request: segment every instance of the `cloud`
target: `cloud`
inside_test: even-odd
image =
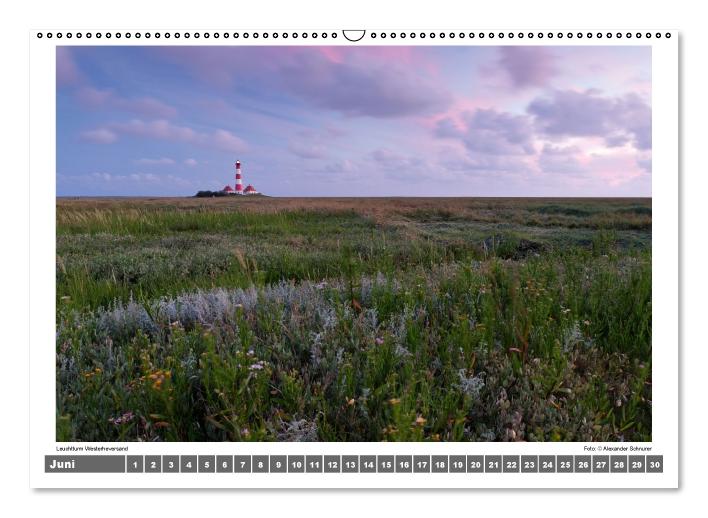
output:
[[[515,115],[490,109],[478,109],[473,112],[466,111],[462,113],[458,122],[450,118],[445,118],[439,121],[435,129],[435,133],[438,137],[459,139],[469,151],[492,155],[530,155],[535,153],[533,142],[533,128],[529,118],[524,115]]]
[[[435,129],[436,136],[446,138],[460,138],[464,137],[466,129],[465,125],[461,123],[457,123],[452,117],[445,117],[437,122]]]
[[[79,70],[68,47],[64,46],[56,46],[56,83],[58,87],[77,84],[81,80],[81,75]]]
[[[605,137],[604,141],[607,146],[611,148],[616,147],[622,147],[629,143],[631,140],[630,136],[623,134],[613,134]]]
[[[247,147],[244,141],[229,131],[222,129],[215,129],[211,135],[201,134],[197,134],[196,140],[206,147],[212,147],[219,150],[229,152],[243,152]]]
[[[156,99],[149,97],[142,97],[130,99],[118,98],[114,99],[114,104],[117,108],[144,116],[164,118],[171,118],[177,116],[177,110],[173,107],[166,104]]]
[[[127,98],[117,94],[111,89],[99,89],[87,84],[86,78],[82,75],[73,57],[72,53],[68,47],[57,46],[56,51],[56,75],[58,87],[69,86],[75,87],[75,96],[82,104],[93,108],[106,107],[133,113],[144,117],[171,118],[177,116],[177,109],[157,99],[147,96]]]
[[[651,169],[651,110],[638,96],[631,94],[619,97],[604,97],[597,91],[582,92],[553,92],[550,97],[536,99],[529,105],[528,114],[520,115],[488,109],[467,111],[439,120],[434,129],[435,135],[459,144],[439,160],[446,171],[513,176],[528,181],[547,175],[564,176],[566,181],[591,183],[598,180],[612,186],[624,185]]]
[[[161,58],[184,68],[197,79],[226,90],[244,88],[240,85],[248,85],[249,93],[278,91],[300,99],[309,105],[334,111],[347,116],[358,117],[391,118],[434,113],[450,105],[452,99],[443,82],[438,80],[422,65],[413,67],[400,63],[397,58],[374,47],[344,48],[337,50],[334,60],[332,50],[319,47],[251,47],[246,50],[236,47],[166,47],[152,50]]]
[[[285,165],[281,170],[284,176],[278,181],[283,183],[303,185],[308,184],[314,187],[320,184],[320,182],[337,182],[357,180],[362,176],[360,174],[361,168],[350,159],[334,159],[328,161],[299,168],[295,165],[289,163],[290,169]],[[311,181],[303,183],[302,178],[311,179]]]
[[[318,159],[325,158],[327,155],[326,147],[318,143],[296,142],[290,142],[288,146],[288,150],[295,155],[304,159]]]
[[[389,149],[385,148],[381,148],[373,151],[370,155],[373,160],[379,164],[387,168],[398,168],[403,166],[407,166],[413,163],[413,160]]]
[[[460,155],[450,154],[441,160],[441,166],[446,170],[452,172],[457,172],[501,176],[517,175],[528,173],[532,168],[528,157],[516,156],[484,155]]]
[[[420,75],[412,73],[410,69],[401,69],[393,62],[367,67],[360,66],[350,63],[334,63],[319,59],[317,55],[303,55],[296,65],[283,67],[282,72],[282,80],[290,91],[307,102],[318,107],[333,110],[348,116],[365,116],[377,118],[392,118],[433,113],[448,107],[452,99],[441,86]]]
[[[140,172],[124,174],[117,174],[105,172],[96,172],[85,175],[61,175],[62,180],[76,181],[83,182],[90,181],[115,184],[146,184],[160,186],[165,185],[169,186],[192,187],[195,183],[188,180],[171,174],[165,175],[158,175],[151,173]]]
[[[387,148],[380,148],[372,152],[369,156],[374,164],[374,168],[379,170],[386,174],[386,177],[401,180],[405,180],[408,184],[422,182],[430,181],[430,172],[439,170],[430,164],[425,157],[417,156],[412,156],[394,151]]]
[[[246,143],[240,138],[227,130],[221,129],[215,129],[210,133],[197,131],[189,127],[177,125],[165,120],[143,121],[136,118],[128,122],[110,124],[104,127],[82,133],[83,137],[101,143],[111,143],[116,141],[119,135],[127,135],[137,137],[171,141],[184,143],[231,153],[242,152],[247,149]]]
[[[557,70],[555,66],[555,58],[546,48],[530,46],[499,46],[500,58],[498,62],[501,67],[508,75],[514,87],[521,88],[540,86],[544,86],[548,83],[550,78],[557,74]]]
[[[538,161],[539,168],[542,172],[552,174],[566,174],[575,175],[584,174],[588,172],[587,166],[581,163],[582,151],[577,147],[573,146],[563,147],[545,144],[539,156]]]
[[[86,193],[86,188],[91,195],[103,195],[110,196],[130,194],[135,195],[180,195],[190,194],[204,187],[204,179],[189,179],[170,174],[163,175],[141,172],[127,172],[121,173],[101,171],[84,174],[57,174],[57,188],[59,195],[81,195]]]
[[[626,151],[610,154],[590,154],[588,158],[589,159],[588,166],[589,174],[585,176],[588,182],[615,187],[624,185],[646,176],[645,172],[637,161],[635,153]]]
[[[170,158],[166,158],[162,158],[154,159],[146,158],[142,158],[135,161],[137,164],[148,165],[171,165],[176,164],[174,160]]]
[[[118,138],[116,133],[106,128],[98,128],[98,129],[86,131],[81,133],[81,137],[86,140],[97,143],[104,144],[109,144],[115,142]]]
[[[288,143],[288,151],[298,157],[305,159],[323,159],[328,158],[330,149],[333,141],[347,135],[346,131],[329,123],[325,123],[322,128],[316,129],[308,128],[298,131],[294,138],[290,139]]]
[[[647,173],[651,174],[652,172],[652,160],[651,156],[640,156],[636,161],[638,166],[644,171]]]
[[[134,119],[124,123],[114,123],[110,125],[110,128],[120,133],[136,136],[158,139],[188,142],[193,142],[202,137],[206,138],[206,135],[200,134],[191,128],[186,126],[180,126],[165,120],[156,120],[147,122],[138,119]]]
[[[192,158],[187,158],[189,159],[184,160],[184,164],[191,167],[198,165],[198,161]]]
[[[93,107],[104,105],[110,99],[113,94],[111,90],[107,89],[103,90],[88,86],[84,86],[76,91],[76,97],[82,104]]]
[[[90,175],[90,178],[98,179],[100,180],[107,181],[111,181],[113,177],[114,176],[109,173],[104,173],[106,172],[98,173],[100,172],[95,172]],[[81,176],[80,176],[76,178],[81,178]]]
[[[321,170],[322,172],[330,174],[346,174],[355,173],[357,169],[355,165],[352,161],[347,159],[339,160],[326,164]]]
[[[127,98],[117,95],[113,90],[107,89],[98,89],[91,86],[84,86],[76,91],[76,95],[80,102],[85,105],[94,108],[98,108],[102,107],[115,109],[135,114],[146,117],[167,118],[174,118],[177,114],[177,110],[173,107],[157,99],[150,97]]]
[[[534,99],[526,109],[535,119],[535,123],[539,130],[547,135],[565,137],[602,137],[610,148],[630,142],[638,150],[651,150],[651,107],[637,95],[632,93],[619,97],[603,97],[595,89],[582,92],[568,90],[564,91],[556,91],[549,97]]]
[[[157,175],[150,173],[133,173],[126,176],[129,180],[141,182],[159,182],[162,180]],[[122,179],[126,178],[118,176]]]
[[[88,182],[113,183],[131,182],[148,183],[157,183],[161,181],[161,178],[154,174],[150,173],[117,174],[105,172],[92,172],[94,173],[79,175],[57,175],[57,177],[63,181]]]
[[[323,132],[325,137],[330,138],[339,138],[345,136],[349,134],[345,129],[335,126],[331,124],[326,124]]]

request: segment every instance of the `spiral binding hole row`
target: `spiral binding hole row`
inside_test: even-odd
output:
[[[671,38],[671,33],[631,32],[595,32],[546,32],[468,32],[409,32],[372,32],[367,35],[372,39],[407,39],[437,39],[496,39],[575,39],[594,39],[614,39]],[[49,39],[56,38],[99,39],[103,38],[128,39],[134,38],[157,39],[260,39],[289,39],[337,39],[337,32],[188,32],[50,32],[43,33],[39,32],[36,37]]]

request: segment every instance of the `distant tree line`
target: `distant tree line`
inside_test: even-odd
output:
[[[219,197],[228,196],[227,192],[221,191],[214,191],[204,190],[202,191],[198,191],[195,196],[196,197],[202,198],[209,197]]]

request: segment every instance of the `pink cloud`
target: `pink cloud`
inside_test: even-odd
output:
[[[576,47],[569,47],[562,50],[557,48],[563,59],[563,72],[565,77],[572,78],[578,88],[585,88],[591,84],[605,91],[617,94],[628,91],[633,91],[649,101],[651,97],[651,46],[624,47],[620,53],[615,46],[594,46],[580,49]]]
[[[243,140],[229,131],[222,129],[216,129],[209,133],[196,131],[189,127],[177,125],[165,120],[156,120],[147,122],[137,119],[122,123],[113,123],[105,127],[85,132],[81,135],[88,140],[103,143],[111,143],[116,141],[119,135],[127,135],[139,137],[180,142],[232,153],[245,151],[248,147]]]
[[[141,97],[132,99],[118,98],[114,100],[116,107],[139,115],[152,117],[171,118],[177,116],[177,110],[173,107],[166,104],[159,100],[149,97]]]
[[[436,135],[443,138],[451,138],[461,140],[469,151],[486,154],[497,155],[526,155],[535,153],[533,142],[533,130],[529,118],[524,115],[516,115],[491,109],[479,109],[473,112],[466,112],[460,115],[462,120],[458,121],[449,118],[439,121],[435,131]]]
[[[303,47],[253,47],[247,52],[229,47],[171,47],[154,50],[163,58],[186,69],[198,79],[223,88],[229,88],[242,81],[255,88],[268,89],[277,88],[314,106],[349,116],[360,116],[382,118],[428,114],[446,108],[452,100],[444,82],[436,81],[429,70],[422,70],[423,64],[416,67],[406,66],[417,57],[413,48],[397,48],[393,49],[373,47],[321,48]]]
[[[100,106],[106,104],[113,94],[111,90],[103,90],[88,86],[84,86],[76,91],[76,97],[82,104],[93,107]]]
[[[318,49],[322,54],[326,58],[331,62],[336,63],[344,63],[344,56],[342,50],[338,47],[319,47]]]
[[[81,80],[81,75],[79,70],[68,47],[64,46],[56,46],[56,83],[58,87],[77,84]]]
[[[606,182],[610,187],[617,187],[626,184],[646,175],[638,163],[635,153],[624,153],[602,154],[603,155],[594,154],[589,157],[588,167],[592,181]]]
[[[120,133],[151,138],[169,140],[188,142],[193,142],[207,135],[201,135],[191,128],[184,126],[175,125],[166,120],[157,120],[146,122],[138,119],[134,119],[126,123],[115,123],[110,125],[110,127]]]
[[[538,158],[538,165],[541,171],[545,173],[569,175],[581,175],[588,173],[587,160],[578,146],[571,146],[563,147],[550,144],[545,144]]]
[[[637,95],[633,93],[618,97],[605,97],[595,90],[588,90],[580,92],[571,90],[554,91],[550,96],[537,98],[530,103],[527,110],[535,119],[536,126],[545,134],[560,137],[584,136],[589,137],[603,137],[608,147],[616,147],[631,141],[635,148],[642,150],[651,150],[651,126],[652,118],[651,107]]]
[[[441,170],[462,173],[466,175],[490,175],[496,177],[518,177],[533,173],[535,166],[533,162],[534,157],[520,156],[511,156],[457,153],[453,151],[442,157],[440,161],[443,167]]]
[[[398,167],[410,165],[413,161],[412,159],[387,148],[381,148],[371,152],[371,157],[378,163],[387,167]]]
[[[647,165],[650,169],[650,157],[646,162],[638,157],[635,151],[617,148],[610,151],[598,152],[588,152],[576,145],[563,147],[546,144],[538,157],[538,165],[539,173],[547,175],[562,175],[566,180],[573,181],[575,185],[596,189],[608,186],[615,188],[630,183],[647,176]]]
[[[125,98],[118,95],[113,91],[109,89],[98,89],[91,86],[85,86],[77,90],[76,95],[79,101],[85,105],[94,108],[104,107],[116,109],[147,117],[172,118],[177,115],[177,110],[173,107],[157,99],[151,97]]]
[[[506,71],[514,87],[519,88],[545,86],[553,76],[557,74],[556,61],[555,56],[547,49],[543,47],[527,46],[503,46],[498,48],[501,55],[498,64]]]
[[[324,145],[313,142],[308,142],[296,141],[288,143],[288,150],[295,155],[304,159],[316,159],[325,158],[327,155],[326,148]]]
[[[168,158],[162,157],[164,158],[153,159],[147,158],[143,158],[136,160],[136,164],[149,165],[171,165],[175,164],[175,160]]]
[[[387,148],[379,148],[368,154],[372,164],[369,169],[381,171],[388,178],[401,180],[405,180],[410,183],[431,182],[430,171],[439,171],[438,167],[427,159],[427,153],[413,152],[415,153],[407,153],[401,152]],[[439,179],[440,173],[438,172],[435,175],[436,182]]]
[[[118,138],[117,134],[109,129],[105,128],[98,128],[98,129],[86,131],[81,133],[81,137],[86,140],[102,144],[109,144],[115,142]]]
[[[641,154],[636,160],[637,165],[645,172],[651,174],[652,172],[652,158],[650,154]]]
[[[352,161],[348,159],[343,159],[332,162],[324,166],[320,171],[329,174],[344,174],[344,175],[356,173],[358,169]]]
[[[440,84],[436,84],[420,75],[411,74],[409,70],[400,68],[394,63],[377,67],[360,67],[350,64],[328,64],[312,59],[312,55],[306,55],[298,65],[284,67],[282,80],[290,92],[315,106],[335,111],[348,116],[366,116],[380,118],[385,118],[424,114],[438,111],[445,108],[450,102],[451,98]],[[296,73],[304,67],[307,73]]]
[[[202,142],[203,145],[229,152],[240,152],[245,150],[247,146],[244,141],[227,130],[217,129],[210,135],[203,136],[203,134],[198,135],[197,140]]]
[[[296,132],[295,137],[288,139],[288,151],[298,157],[305,159],[322,159],[328,157],[335,141],[346,135],[346,131],[340,127],[326,122],[321,129],[306,128]]]

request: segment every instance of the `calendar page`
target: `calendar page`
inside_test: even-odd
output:
[[[142,488],[669,488],[678,486],[678,32],[670,30],[480,30],[462,25],[456,29],[363,27],[359,30],[246,28],[215,30],[34,30],[29,37],[31,82],[31,482],[33,487]]]

